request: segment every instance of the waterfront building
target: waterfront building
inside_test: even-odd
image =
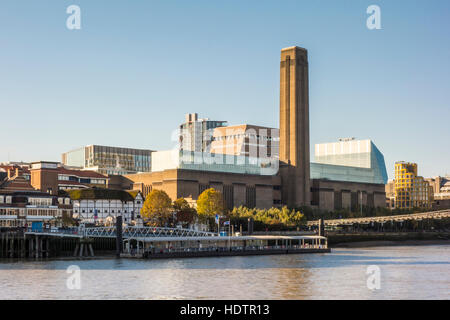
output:
[[[433,200],[433,189],[425,179],[418,175],[418,167],[416,163],[404,162],[395,162],[395,207],[403,209],[422,208],[431,208]]]
[[[40,161],[31,163],[30,171],[31,175],[31,184],[35,189],[52,194],[57,194],[59,190],[63,190],[85,188],[97,187],[106,188],[109,178],[106,176],[97,172],[88,170],[79,170],[65,168],[60,162]]]
[[[126,174],[151,171],[151,156],[152,150],[125,148],[94,145],[91,145],[73,150],[62,154],[62,163],[67,166],[73,167],[77,167],[81,169],[95,171],[107,175]]]
[[[356,207],[362,205],[369,207],[385,207],[385,196],[384,183],[387,178],[383,156],[371,141],[361,142],[341,142],[345,144],[360,144],[360,150],[346,154],[335,154],[335,159],[319,157],[319,163],[310,164],[309,145],[308,61],[306,49],[291,47],[281,50],[280,77],[280,119],[279,140],[273,132],[266,141],[278,142],[278,146],[274,143],[268,148],[264,146],[266,138],[258,137],[258,130],[264,130],[269,128],[245,125],[235,127],[241,131],[236,134],[228,134],[225,124],[214,128],[209,150],[214,152],[191,151],[191,149],[208,150],[203,143],[203,137],[197,145],[168,151],[156,152],[152,154],[152,173],[146,173],[125,175],[114,180],[114,187],[119,188],[140,190],[145,196],[153,189],[163,189],[173,200],[180,197],[196,199],[206,189],[212,187],[222,192],[228,209],[242,205],[247,207],[267,208],[285,205],[290,207],[311,206],[327,211]],[[256,141],[251,141],[255,137],[245,136],[246,129],[252,129],[256,131]],[[336,161],[341,155],[352,160],[345,162]],[[197,118],[192,115],[186,122],[195,122]],[[251,151],[256,145],[257,155],[253,156]]]
[[[206,189],[213,188],[221,192],[223,195],[226,208],[230,209],[241,206],[263,208],[277,207],[281,205],[280,184],[280,179],[278,175],[265,175],[198,170],[184,169],[168,169],[163,171],[157,172],[137,174],[123,176],[119,186],[124,189],[132,189],[141,191],[145,196],[155,189],[164,190],[172,200],[182,197],[197,200],[199,195]]]
[[[433,201],[432,206],[433,210],[439,210],[450,209],[450,176],[438,176],[436,177],[424,179],[429,183],[433,190]]]
[[[450,176],[436,176],[438,177],[428,178],[424,179],[429,183],[433,190],[433,194],[434,200],[443,200],[450,199]]]
[[[144,198],[138,190],[130,191],[96,188],[86,189],[70,190],[66,191],[73,204],[73,217],[83,222],[106,224],[113,224],[118,216],[123,216],[123,223],[129,223],[140,216],[140,211],[143,205]]]
[[[60,195],[60,196],[51,195],[47,193],[36,191],[11,191],[0,189],[0,227],[31,227],[32,222],[36,222],[49,223],[53,225],[61,226],[63,217],[72,217],[72,206],[69,197]]]
[[[192,113],[187,115],[186,113],[185,122],[179,126],[180,131],[179,138],[180,146],[180,150],[186,151],[203,152],[210,152],[210,148],[212,140],[214,128],[226,126],[228,121],[217,121],[211,120],[207,118],[199,119],[197,113]]]

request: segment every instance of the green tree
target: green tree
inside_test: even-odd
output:
[[[224,203],[223,198],[221,193],[213,188],[210,188],[202,192],[198,198],[197,203],[197,211],[200,221],[205,222],[213,218],[217,214],[223,214],[224,208]]]
[[[176,220],[184,225],[187,224],[193,223],[195,219],[196,215],[196,210],[190,206],[188,202],[184,198],[180,198],[176,200],[175,200],[173,204],[173,207],[176,213]]]
[[[259,224],[255,224],[255,228],[258,226],[262,228],[277,229],[287,229],[303,225],[306,221],[305,215],[300,211],[294,209],[290,210],[285,206],[281,208],[257,209],[252,209],[241,206],[237,208],[235,207],[230,214],[231,218],[234,222],[245,223],[246,219],[251,217]]]
[[[148,220],[151,223],[156,226],[162,226],[166,225],[171,221],[172,213],[172,201],[165,191],[155,189],[150,192],[146,198],[141,211],[141,216]]]

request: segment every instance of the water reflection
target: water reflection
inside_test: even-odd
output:
[[[450,299],[450,285],[449,265],[450,261],[450,246],[424,246],[422,247],[385,247],[361,249],[336,249],[330,254],[312,254],[236,257],[203,258],[160,260],[146,260],[106,259],[98,260],[0,261],[0,299],[335,299]],[[366,284],[366,269],[368,265],[378,265],[381,270],[382,288],[378,291],[368,291]],[[67,267],[74,264],[80,266],[82,273],[82,290],[70,290],[66,288]]]

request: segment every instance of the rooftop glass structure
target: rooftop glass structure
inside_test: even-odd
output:
[[[339,181],[343,181],[364,183],[385,184],[387,183],[388,178],[383,155],[371,140],[340,139],[339,142],[333,143],[315,144],[315,162],[311,163],[311,179],[325,179]]]
[[[152,172],[168,170],[169,169],[183,169],[205,171],[262,175],[275,175],[278,171],[279,162],[278,157],[251,157],[201,152],[187,151],[175,149],[173,150],[154,152],[152,155]]]
[[[113,147],[96,145],[90,145],[62,154],[62,163],[68,166],[79,167],[85,169],[93,170],[105,174],[127,174],[141,172],[150,172],[151,168],[151,150],[147,150],[126,148]]]

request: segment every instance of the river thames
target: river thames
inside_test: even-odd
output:
[[[0,261],[0,299],[450,299],[450,245],[429,245],[427,246],[399,246],[360,248],[335,248],[328,254],[310,254],[182,259],[162,260],[103,259],[93,260]],[[370,275],[366,274],[368,266],[378,266],[380,273],[380,289],[368,289],[367,280]],[[67,287],[68,278],[73,275],[67,272],[67,268],[74,265],[80,268],[80,289]]]

